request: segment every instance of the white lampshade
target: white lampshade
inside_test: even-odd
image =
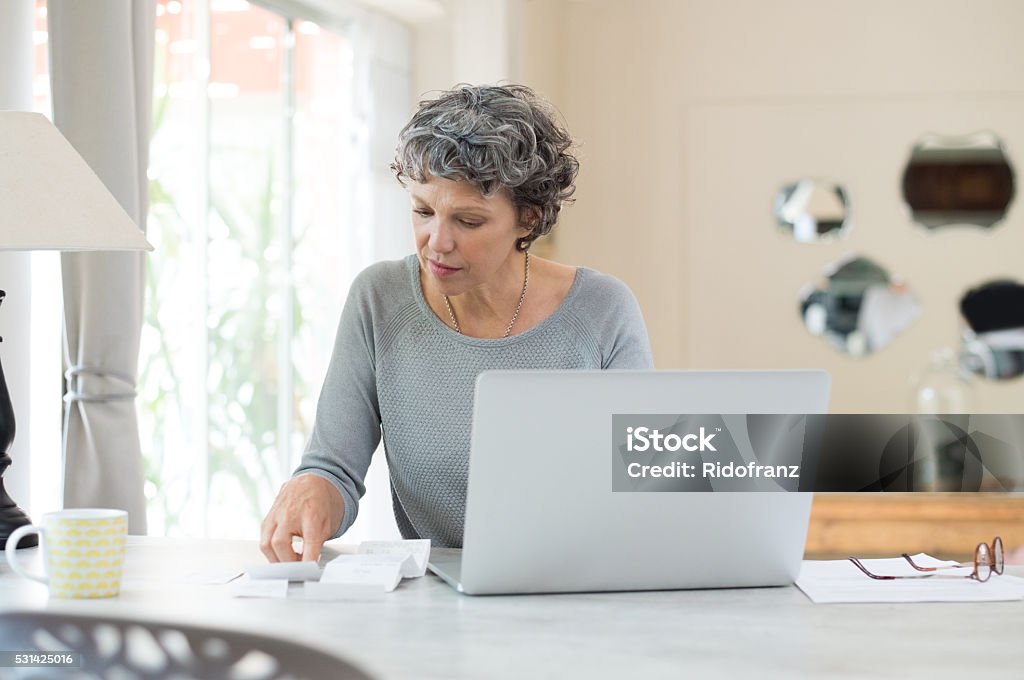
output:
[[[153,250],[143,233],[84,160],[45,116],[35,113],[0,110],[0,250],[53,250],[72,251],[109,250]]]

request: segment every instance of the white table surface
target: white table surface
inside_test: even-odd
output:
[[[183,584],[181,574],[210,567],[240,568],[263,560],[254,542],[130,537],[123,589],[118,598],[87,601],[48,599],[45,587],[13,575],[5,560],[0,568],[0,610],[35,609],[149,618],[246,630],[304,642],[347,658],[381,678],[900,678],[1024,678],[1024,601],[1003,603],[814,605],[796,587],[694,591],[479,597],[461,596],[433,575],[403,582],[397,590],[376,601],[315,602],[298,599],[294,583],[288,600],[231,598],[228,586]],[[38,548],[21,552],[39,566]],[[1010,567],[1007,571],[1024,576],[1024,567]]]

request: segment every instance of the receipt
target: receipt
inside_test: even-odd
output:
[[[316,582],[311,581],[304,584],[302,593],[304,599],[309,600],[329,601],[350,600],[374,600],[383,598],[385,590],[375,583],[367,584],[348,583]]]
[[[243,578],[232,583],[230,587],[230,592],[233,597],[286,598],[288,590],[288,581],[284,579],[275,579],[253,580]]]
[[[402,557],[401,573],[404,578],[414,578],[421,577],[425,574],[429,557],[431,544],[429,539],[413,539],[411,540],[387,541],[365,541],[360,544],[358,551],[361,554]]]
[[[266,579],[284,579],[288,581],[315,581],[320,579],[321,570],[315,561],[299,561],[295,562],[264,563],[248,566],[245,571],[251,579],[259,580]]]
[[[222,585],[231,582],[243,574],[243,570],[228,568],[211,568],[193,571],[183,574],[181,578],[182,582],[192,584],[203,584]]]
[[[320,580],[321,583],[334,583],[354,585],[375,585],[387,592],[393,591],[402,579],[402,566],[408,556],[398,555],[353,554],[355,555],[340,555],[326,565]]]

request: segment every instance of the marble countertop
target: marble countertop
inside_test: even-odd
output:
[[[237,568],[263,560],[254,542],[145,538],[131,536],[122,595],[103,601],[49,600],[44,586],[14,576],[5,562],[0,569],[0,611],[24,608],[150,618],[248,630],[311,644],[348,659],[381,678],[795,678],[1010,678],[1024,678],[1024,603],[814,605],[795,587],[721,590],[472,597],[459,594],[431,574],[404,583],[380,600],[323,602],[298,599],[260,599],[232,598],[225,586],[187,584],[181,576],[191,570],[216,567]],[[38,562],[37,550],[23,551]]]

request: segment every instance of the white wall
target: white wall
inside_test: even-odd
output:
[[[567,211],[555,242],[560,259],[612,272],[631,285],[644,308],[659,368],[824,367],[834,374],[833,411],[907,411],[912,376],[923,368],[930,350],[957,342],[959,296],[966,288],[1001,275],[1024,281],[1024,210],[1018,197],[1006,222],[990,235],[963,229],[930,234],[912,224],[899,196],[899,179],[912,142],[923,132],[964,133],[990,128],[1002,136],[1018,171],[1024,164],[1024,4],[1013,0],[904,0],[900,2],[651,0],[530,0],[526,3],[524,80],[551,96],[582,143],[578,203]],[[797,311],[798,287],[819,277],[824,266],[847,253],[865,254],[906,279],[923,303],[918,323],[879,354],[856,360],[840,354],[803,330]],[[832,245],[797,245],[777,232],[770,210],[774,194],[783,183],[804,175],[823,175],[843,182],[852,190],[856,222],[849,240]],[[1020,411],[1024,406],[1024,385],[1019,382],[977,387],[973,411]]]
[[[522,43],[525,27],[524,0],[443,0],[441,14],[413,24],[414,74],[413,84],[416,102],[433,91],[449,89],[458,83],[487,84],[520,80],[527,57]]]

